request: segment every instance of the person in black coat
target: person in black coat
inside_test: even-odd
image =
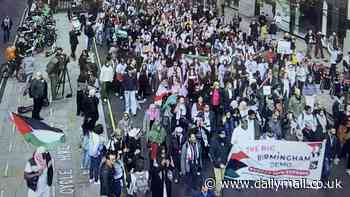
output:
[[[269,33],[271,37],[272,40],[275,40],[276,38],[277,33],[278,29],[278,26],[277,25],[274,21],[270,24],[269,29]]]
[[[78,77],[77,82],[77,87],[76,100],[77,110],[76,115],[78,116],[83,115],[83,110],[84,106],[83,105],[83,100],[86,93],[88,87],[87,86],[87,77],[85,75],[81,75],[81,73]]]
[[[75,54],[77,47],[78,43],[79,45],[78,37],[77,33],[73,30],[72,29],[69,33],[69,37],[71,49],[71,57],[74,59],[76,59],[76,55]]]
[[[176,127],[174,132],[170,140],[170,148],[169,148],[171,156],[173,159],[175,168],[174,171],[174,182],[176,183],[178,182],[179,174],[181,170],[181,153],[182,147],[185,143],[186,141],[186,137],[183,133],[183,129],[180,127]]]
[[[165,147],[162,147],[159,152],[158,156],[158,160],[159,166],[155,167],[154,165],[151,169],[151,185],[152,197],[160,197],[164,196],[165,192],[167,197],[171,197],[172,195],[172,188],[173,174],[174,164],[170,156],[168,155],[167,155]]]
[[[257,24],[255,20],[253,20],[249,27],[250,27],[250,29],[251,35],[250,35],[253,40],[257,40],[257,39],[259,36],[259,24]]]
[[[110,197],[114,196],[113,193],[114,189],[113,188],[114,179],[115,171],[114,164],[116,160],[116,156],[115,155],[111,153],[107,153],[106,158],[106,159],[102,164],[100,170],[100,193],[101,197]]]
[[[81,14],[79,18],[79,21],[81,25],[81,27],[80,31],[84,30],[83,29],[86,25],[86,18],[85,14]]]
[[[87,22],[87,23],[84,30],[85,34],[87,38],[87,50],[91,51],[90,50],[91,48],[93,43],[93,39],[95,35],[95,32],[92,26],[92,23],[91,22]]]
[[[326,142],[325,151],[324,162],[322,175],[322,179],[327,181],[330,176],[332,166],[333,162],[337,164],[339,159],[341,146],[339,140],[336,135],[336,129],[334,128],[330,128],[329,127],[328,132],[325,137]]]
[[[89,89],[89,95],[83,99],[83,104],[82,102],[84,117],[84,121],[82,127],[84,133],[86,133],[90,131],[94,128],[97,121],[99,117],[98,106],[99,101],[95,94],[96,92],[96,90],[95,89],[91,89],[90,91]]]
[[[216,193],[220,195],[221,189],[221,182],[224,178],[224,174],[226,166],[228,156],[230,149],[230,144],[228,138],[227,138],[224,130],[222,130],[219,134],[212,139],[210,145],[210,158],[214,165],[214,171],[216,182]]]
[[[39,120],[43,120],[44,119],[40,117],[40,112],[44,104],[44,101],[47,97],[47,84],[42,75],[40,72],[37,72],[35,77],[32,81],[29,88],[29,94],[32,99],[33,97],[33,105],[32,118],[35,119]]]

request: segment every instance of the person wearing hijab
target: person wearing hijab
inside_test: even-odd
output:
[[[52,184],[53,178],[53,168],[50,153],[46,151],[46,147],[38,147],[31,158],[27,161],[24,171],[24,178],[26,181],[28,189],[28,193],[27,196],[30,197],[49,197],[50,195],[50,188]]]

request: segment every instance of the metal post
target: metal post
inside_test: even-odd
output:
[[[323,35],[327,35],[327,26],[328,10],[328,4],[326,0],[323,1],[322,16],[322,33]]]

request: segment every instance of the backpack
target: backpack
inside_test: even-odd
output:
[[[134,176],[135,180],[135,190],[133,190],[137,193],[146,193],[149,189],[149,182],[148,184],[149,175],[147,171],[145,171],[141,173],[133,173],[132,176]]]

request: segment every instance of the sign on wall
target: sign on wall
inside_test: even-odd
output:
[[[291,11],[290,10],[289,0],[278,0],[280,1],[276,1],[276,17],[275,15],[277,25],[282,29],[285,31],[289,32],[290,30],[289,26],[291,17],[290,14]]]
[[[240,142],[234,145],[230,152],[227,166],[225,172],[225,179],[252,180],[268,179],[289,180],[293,179],[298,180],[302,179],[311,180],[320,180],[322,171],[325,148],[324,142],[295,142],[272,140],[255,140],[257,141],[244,142]]]

